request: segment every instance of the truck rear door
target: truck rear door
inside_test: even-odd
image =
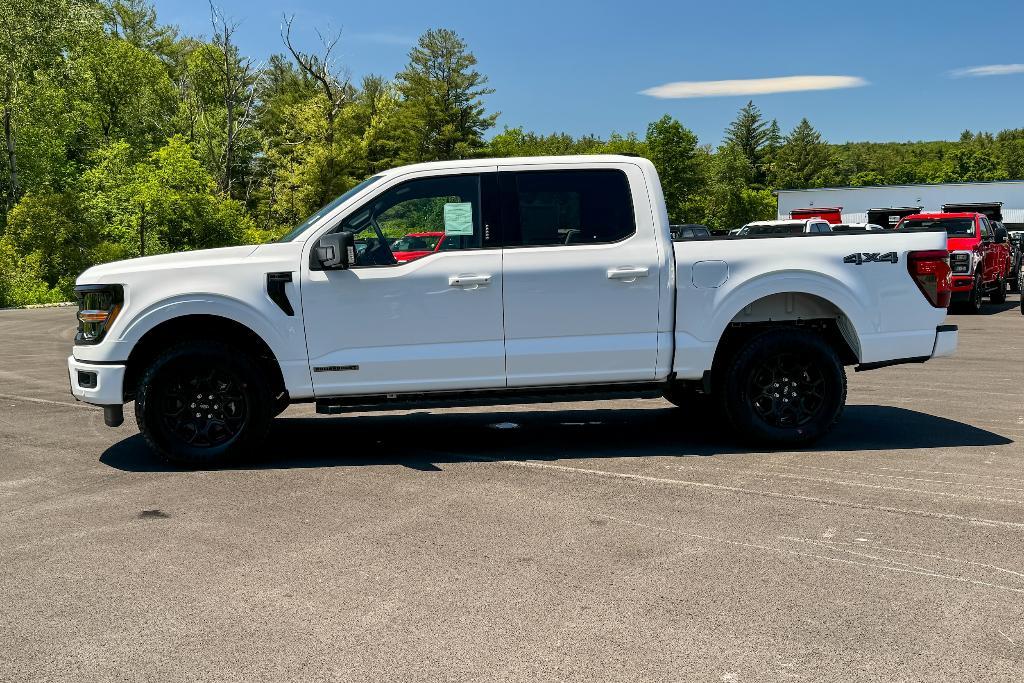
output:
[[[653,217],[641,169],[629,164],[602,164],[599,168],[559,165],[503,167],[498,174],[502,197],[504,310],[506,369],[509,387],[654,380],[658,346],[659,298],[661,293],[659,256]]]

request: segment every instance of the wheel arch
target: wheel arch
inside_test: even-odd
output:
[[[271,393],[276,397],[287,392],[279,358],[267,341],[249,326],[225,316],[208,313],[187,313],[165,319],[150,328],[140,336],[133,346],[126,363],[124,383],[125,400],[131,400],[134,396],[137,383],[145,369],[162,351],[175,344],[190,340],[209,339],[225,343],[254,358],[265,372],[271,384]]]

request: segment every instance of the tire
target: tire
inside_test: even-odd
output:
[[[1000,304],[1005,303],[1007,295],[1006,283],[1003,278],[999,278],[996,283],[995,287],[990,294],[990,301],[995,304]]]
[[[984,293],[983,288],[983,284],[980,275],[976,275],[972,289],[968,301],[964,303],[964,311],[969,314],[979,314],[981,311]]]
[[[135,414],[141,433],[152,450],[168,462],[187,467],[215,466],[227,463],[255,450],[265,437],[274,409],[274,403],[265,374],[254,360],[221,343],[209,341],[189,341],[168,348],[147,367],[140,378],[135,398]]]
[[[721,379],[716,389],[722,410],[735,430],[743,440],[770,447],[797,446],[807,445],[823,437],[833,428],[844,410],[847,392],[847,382],[844,368],[836,352],[821,335],[802,329],[774,329],[754,336],[739,347],[730,365],[719,372]]]
[[[1021,268],[1024,267],[1024,264],[1018,264],[1017,271],[1009,280],[1009,291],[1012,293],[1021,293],[1021,281],[1024,280],[1024,273],[1022,273]]]

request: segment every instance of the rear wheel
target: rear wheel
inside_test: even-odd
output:
[[[756,443],[776,447],[808,444],[827,434],[839,419],[845,404],[847,387],[845,371],[834,349],[819,335],[811,331],[795,329],[776,329],[754,336],[739,348],[731,365],[720,373],[721,379],[717,391],[724,412],[741,436]]]
[[[266,378],[256,363],[247,356],[216,342],[192,341],[173,346],[154,360],[142,375],[136,394],[135,411],[140,430],[150,447],[164,459],[184,466],[201,466],[221,464],[250,451],[263,440],[273,414],[274,405]]]

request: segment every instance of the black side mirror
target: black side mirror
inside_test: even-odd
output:
[[[1007,242],[1008,231],[1003,227],[996,227],[994,233],[995,243],[1000,244]]]
[[[349,268],[355,263],[356,257],[354,241],[354,236],[351,232],[344,231],[325,235],[319,239],[315,247],[316,258],[323,270],[341,270]]]

